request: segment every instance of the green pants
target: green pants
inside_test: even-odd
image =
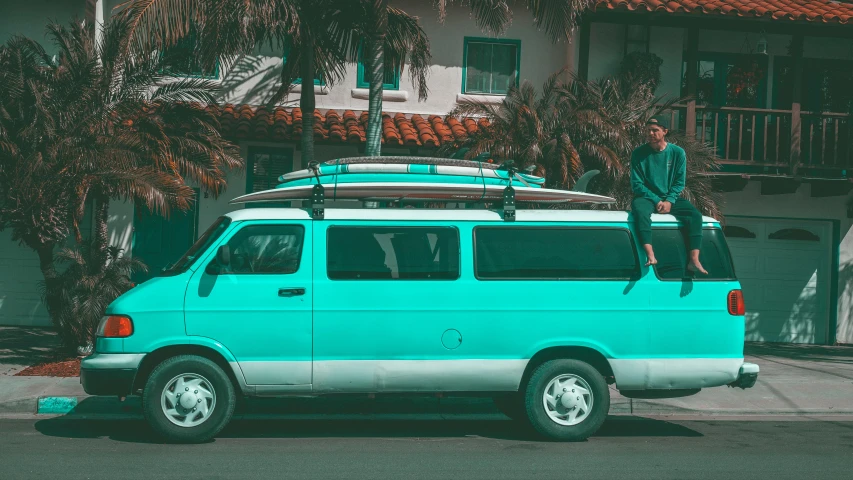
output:
[[[683,198],[678,198],[671,208],[670,214],[676,217],[679,221],[687,226],[689,231],[689,236],[688,245],[690,250],[697,250],[701,248],[702,240],[702,215],[689,201]],[[641,245],[652,244],[651,215],[656,209],[656,204],[650,200],[645,198],[635,198],[632,202],[632,212],[639,240]]]

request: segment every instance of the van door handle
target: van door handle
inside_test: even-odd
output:
[[[278,296],[282,297],[299,296],[305,294],[305,288],[280,288],[278,291]]]

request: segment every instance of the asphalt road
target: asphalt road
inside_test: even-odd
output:
[[[671,420],[610,417],[598,435],[583,443],[568,444],[544,442],[510,421],[392,420],[338,421],[316,420],[236,420],[215,441],[201,445],[169,445],[158,443],[141,420],[88,420],[59,418],[38,419],[0,419],[0,479],[37,478],[73,479],[80,478],[106,479],[157,478],[184,479],[253,478],[394,479],[427,478],[478,479],[594,479],[598,478],[663,479],[841,479],[853,476],[853,420],[787,420],[755,421],[713,420]]]

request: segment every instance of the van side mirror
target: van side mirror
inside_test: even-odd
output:
[[[210,275],[216,275],[220,274],[222,269],[230,264],[230,249],[228,245],[222,245],[217,250],[214,260],[207,265],[205,269],[205,272]]]
[[[216,261],[219,266],[226,266],[230,265],[230,249],[228,245],[223,245],[218,248],[216,255]]]

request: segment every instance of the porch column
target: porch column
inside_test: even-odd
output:
[[[791,48],[791,52],[793,63],[792,75],[793,87],[792,91],[791,140],[791,156],[790,161],[791,173],[795,175],[800,164],[801,146],[801,135],[802,131],[801,116],[802,83],[803,73],[803,56],[804,36],[799,33],[792,35]]]
[[[577,56],[575,51],[578,43],[578,38],[577,31],[573,30],[567,43],[566,60],[566,81],[567,83],[571,82],[573,75],[577,74],[578,70],[575,66]]]
[[[687,28],[687,39],[688,43],[686,57],[687,69],[686,86],[689,99],[687,106],[686,121],[686,135],[695,137],[696,133],[696,101],[698,78],[698,54],[699,32],[699,28]]]
[[[583,20],[580,26],[580,33],[578,59],[578,77],[583,80],[588,80],[589,68],[590,47],[591,25],[589,20]]]

